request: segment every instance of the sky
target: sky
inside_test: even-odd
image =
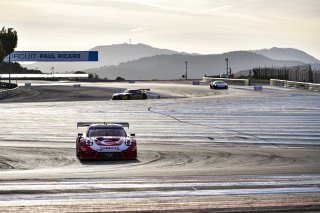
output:
[[[285,1],[275,0],[9,0],[0,0],[0,27],[13,28],[18,32],[18,45],[16,50],[71,50],[88,50],[99,45],[107,45],[125,43],[142,43],[156,47],[191,53],[216,54],[238,50],[254,50],[273,47],[294,48],[302,50],[315,57],[320,59],[320,0],[289,0]]]

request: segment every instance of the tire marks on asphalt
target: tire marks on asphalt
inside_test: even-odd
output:
[[[198,179],[198,176],[192,176],[177,178],[169,176],[165,178],[143,178],[139,179],[135,178],[125,179],[126,178],[108,179],[103,178],[99,179],[67,179],[45,180],[39,181],[35,180],[31,181],[1,181],[0,190],[0,205],[10,201],[20,202],[18,201],[57,200],[80,200],[84,199],[97,200],[108,198],[108,200],[124,198],[144,198],[177,197],[210,196],[234,195],[271,194],[317,193],[320,193],[320,177],[312,175],[305,175],[302,180],[297,176],[227,176],[219,178],[207,176],[205,181]]]

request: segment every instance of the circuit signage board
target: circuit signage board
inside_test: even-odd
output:
[[[98,51],[14,51],[14,52],[7,56],[4,61],[8,62],[9,60],[12,61],[44,61],[48,62],[53,61],[59,62],[57,61],[65,62],[69,61],[73,62],[78,61],[98,61]]]

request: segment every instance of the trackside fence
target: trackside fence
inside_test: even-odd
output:
[[[19,86],[16,84],[11,83],[11,84],[4,82],[0,82],[0,100],[3,99],[19,95]]]
[[[302,65],[289,67],[275,68],[267,68],[269,67],[263,68],[255,68],[253,69],[254,77],[258,79],[281,79],[290,81],[305,82],[316,83],[320,83],[320,73],[319,66],[315,65],[311,65],[307,64],[308,65]]]

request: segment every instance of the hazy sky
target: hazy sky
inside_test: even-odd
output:
[[[0,0],[0,26],[13,27],[18,33],[19,40],[17,50],[86,50],[98,45],[118,44],[128,42],[130,38],[133,43],[144,43],[152,46],[180,51],[202,53],[221,53],[236,50],[242,50],[278,47],[290,47],[300,49],[320,59],[320,0],[314,0],[168,0]]]

